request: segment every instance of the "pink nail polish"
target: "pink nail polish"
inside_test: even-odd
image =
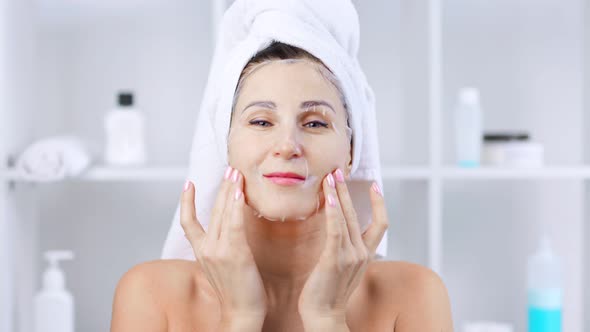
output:
[[[234,183],[238,181],[238,175],[239,177],[238,171],[239,170],[235,169],[234,168],[232,176],[232,180]]]
[[[184,186],[183,191],[186,192],[189,188],[190,184],[189,180],[186,180]]]
[[[335,201],[332,195],[330,194],[328,194],[327,199],[329,205],[333,207],[335,206]]]
[[[334,177],[333,179],[332,173],[330,173],[327,178],[328,183],[330,187],[335,188]]]
[[[242,193],[243,192],[239,189],[237,189],[234,196],[234,199],[237,200],[241,197]]]
[[[224,177],[225,179],[229,179],[230,175],[232,171],[232,170],[231,166],[228,166],[225,172]]]
[[[383,196],[381,190],[376,182],[374,182],[372,186],[372,189],[381,196]]]
[[[335,173],[336,179],[338,182],[343,183],[344,181],[344,176],[342,170],[338,168]]]

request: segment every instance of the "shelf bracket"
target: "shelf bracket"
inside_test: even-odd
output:
[[[13,169],[16,163],[16,159],[15,155],[11,154],[10,154],[7,156],[6,165],[8,169]],[[14,179],[10,179],[7,183],[8,190],[9,192],[13,192],[16,188],[16,182]]]

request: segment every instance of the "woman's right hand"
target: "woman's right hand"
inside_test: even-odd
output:
[[[267,312],[266,301],[266,295],[262,280],[246,238],[243,213],[245,202],[243,191],[243,177],[238,170],[228,167],[218,193],[207,232],[206,233],[197,218],[195,207],[195,187],[190,181],[186,183],[181,197],[180,218],[185,235],[191,244],[197,260],[220,301],[222,318],[223,323],[240,321],[251,322],[260,319],[262,323]]]

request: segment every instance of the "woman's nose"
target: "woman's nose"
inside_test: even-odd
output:
[[[279,157],[286,159],[290,159],[300,157],[302,153],[302,147],[300,143],[297,139],[295,133],[291,133],[288,135],[284,135],[280,141],[276,143],[275,147],[274,156]]]

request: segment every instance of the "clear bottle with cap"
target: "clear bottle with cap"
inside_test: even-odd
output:
[[[58,264],[60,260],[73,259],[74,255],[71,251],[47,251],[44,256],[49,262],[49,266],[43,274],[42,285],[41,291],[37,293],[34,300],[34,332],[74,332],[74,302],[73,297],[69,291],[65,288],[65,276]]]
[[[105,162],[110,165],[119,166],[135,166],[145,164],[146,160],[145,129],[145,121],[143,115],[134,106],[134,96],[132,92],[125,91],[119,93],[117,97],[118,105],[106,114],[104,126],[106,139],[105,150]]]
[[[563,287],[561,259],[553,251],[551,247],[549,236],[545,233],[541,238],[538,250],[529,258],[527,267],[528,295],[528,332],[562,332],[562,293]]]
[[[472,87],[464,87],[459,90],[458,99],[454,112],[454,135],[455,151],[457,162],[460,167],[478,167],[480,164],[482,140],[482,110],[480,105],[479,90]]]

